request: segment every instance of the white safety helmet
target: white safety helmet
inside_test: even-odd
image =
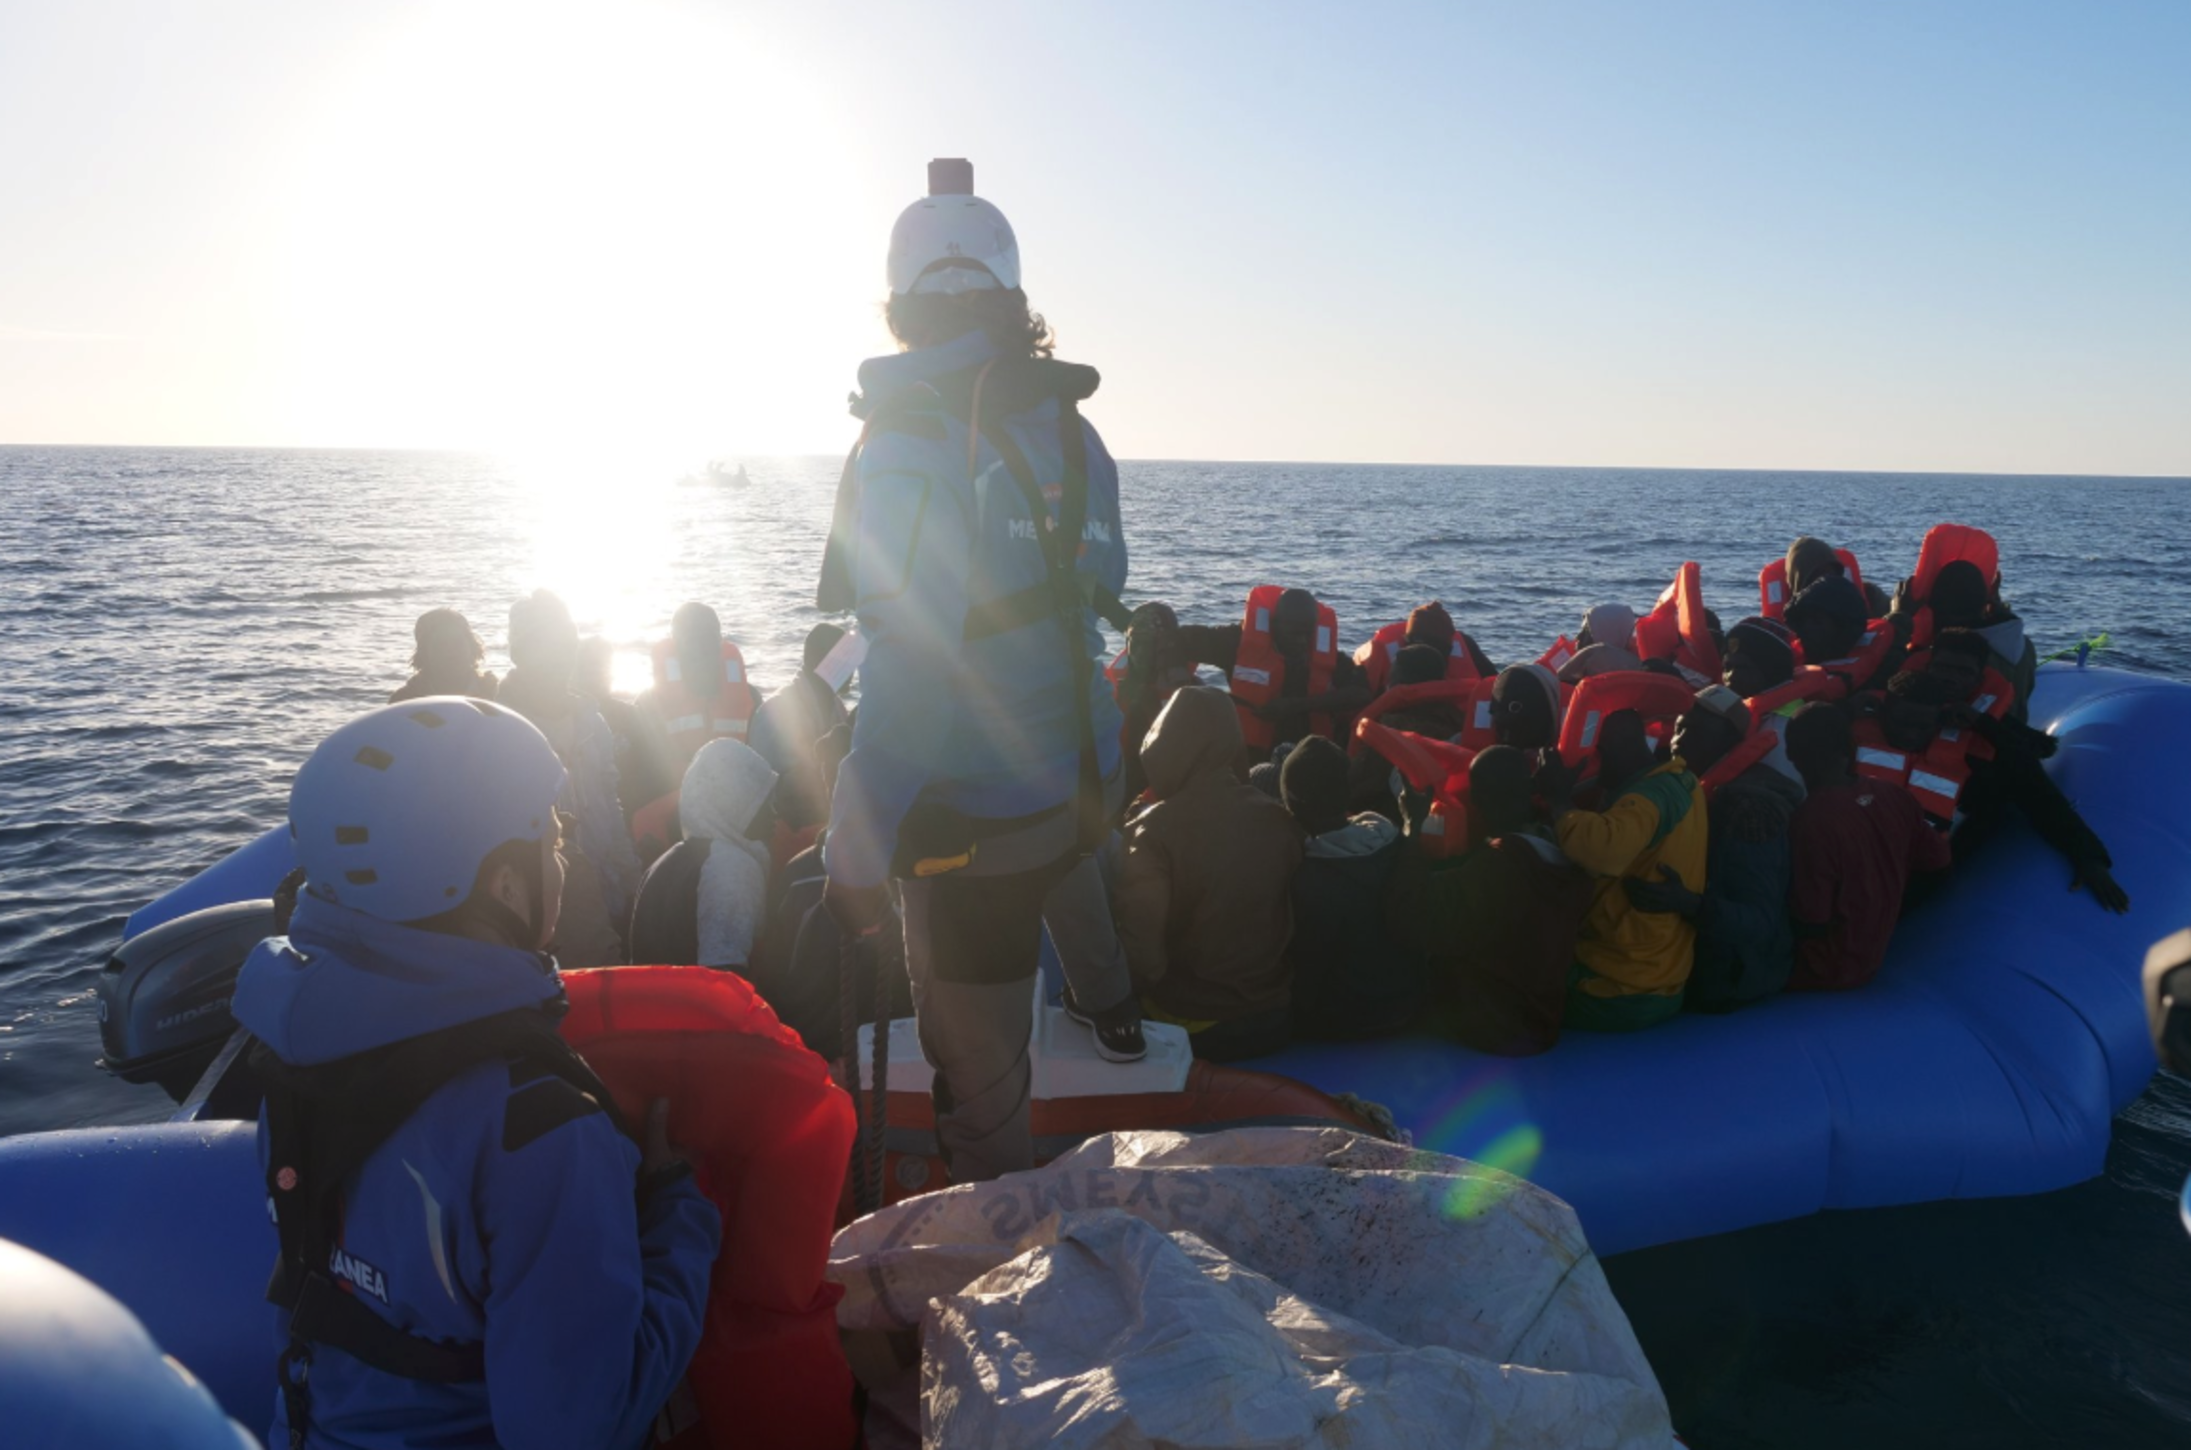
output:
[[[1016,239],[1009,223],[996,206],[972,194],[972,167],[963,159],[937,159],[929,164],[930,194],[905,209],[893,227],[887,267],[888,284],[892,295],[958,293],[1020,286],[1020,266]]]

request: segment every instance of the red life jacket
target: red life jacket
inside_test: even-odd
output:
[[[1359,725],[1363,722],[1377,721],[1390,712],[1428,701],[1446,701],[1459,705],[1464,715],[1470,714],[1468,707],[1483,681],[1474,677],[1467,679],[1451,679],[1394,687],[1384,691],[1360,712],[1350,747],[1350,754],[1360,755],[1367,747]],[[1488,703],[1489,695],[1486,689],[1482,695]]]
[[[1849,655],[1837,659],[1803,665],[1804,669],[1818,669],[1841,681],[1841,693],[1830,697],[1837,699],[1870,685],[1896,642],[1893,627],[1885,620],[1870,621]]]
[[[1760,570],[1758,578],[1761,614],[1766,618],[1778,620],[1783,618],[1789,595],[1786,572],[1786,561],[1784,557],[1774,559]],[[1856,557],[1847,549],[1835,549],[1834,553],[1852,584],[1862,591],[1862,575]]]
[[[651,650],[655,704],[680,767],[689,763],[701,746],[718,737],[744,741],[760,699],[747,680],[742,654],[735,643],[726,638],[720,647],[726,682],[710,701],[699,699],[684,686],[674,640],[659,641]]]
[[[1711,635],[1701,596],[1700,568],[1694,561],[1684,562],[1674,581],[1663,591],[1653,610],[1636,624],[1634,652],[1642,659],[1667,659],[1705,679],[1716,682],[1722,671],[1719,649]]]
[[[1254,708],[1280,698],[1287,664],[1272,639],[1271,620],[1282,588],[1264,584],[1251,591],[1244,613],[1241,642],[1230,680],[1230,692],[1237,703],[1245,743],[1251,748],[1267,750],[1277,742],[1276,726],[1254,714]],[[1305,694],[1314,697],[1329,693],[1338,656],[1336,617],[1330,606],[1318,602],[1316,627],[1308,662],[1310,675]],[[1310,729],[1318,735],[1335,736],[1334,722],[1328,714],[1318,713],[1310,717]]]
[[[1989,665],[1982,672],[1980,684],[1966,702],[1976,711],[1996,719],[2003,718],[2015,702],[2014,686],[1996,669]],[[1933,651],[1914,651],[1906,658],[1902,667],[1905,672],[1922,672],[1930,662]]]
[[[1557,672],[1576,656],[1577,650],[1571,639],[1563,633],[1535,662]]]
[[[1674,719],[1693,706],[1696,691],[1681,678],[1647,671],[1613,671],[1590,676],[1579,684],[1566,709],[1559,740],[1559,752],[1569,766],[1579,766],[1591,758],[1597,746],[1599,730],[1605,716],[1631,708],[1662,730]]]
[[[1471,686],[1465,710],[1465,721],[1459,743],[1472,750],[1480,750],[1496,742],[1492,695],[1495,678],[1477,680]]]
[[[1354,661],[1366,671],[1372,690],[1384,691],[1399,652],[1407,646],[1405,621],[1385,625],[1354,652]],[[1466,635],[1457,629],[1449,653],[1444,679],[1449,680],[1473,681],[1478,675]]]
[[[675,1444],[845,1446],[854,1443],[853,1379],[836,1334],[835,1306],[843,1291],[825,1280],[834,1218],[855,1136],[852,1104],[822,1060],[803,1045],[740,975],[693,966],[633,966],[562,974],[571,1007],[559,1030],[605,1081],[628,1119],[638,1123],[656,1097],[672,1102],[671,1134],[693,1152],[696,1181],[722,1214],[722,1252],[713,1268],[701,1339],[687,1373],[702,1423]]]
[[[1461,854],[1468,848],[1468,767],[1476,752],[1467,747],[1385,727],[1366,717],[1355,725],[1356,742],[1386,758],[1414,790],[1428,793],[1432,801],[1417,834],[1418,845],[1428,856],[1441,859]]]
[[[1911,643],[1913,649],[1929,644],[1936,628],[1929,602],[1938,573],[1949,563],[1966,561],[1977,565],[1989,585],[1997,588],[1999,577],[1998,545],[1991,535],[1975,527],[1943,522],[1932,527],[1925,536],[1910,586],[1915,598],[1921,602],[1913,624]]]
[[[1759,720],[1754,720],[1750,733],[1740,743],[1709,770],[1698,778],[1708,800],[1722,786],[1737,778],[1770,754],[1777,740],[1776,732]]]
[[[1933,827],[1944,832],[1954,825],[1960,792],[1969,779],[1971,759],[1992,759],[1994,747],[1974,731],[1958,727],[1942,728],[1921,752],[1904,751],[1888,742],[1882,725],[1875,715],[1864,715],[1855,722],[1853,733],[1857,751],[1856,772],[1864,778],[1892,783],[1908,791],[1918,801]]]

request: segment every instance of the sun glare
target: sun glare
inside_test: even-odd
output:
[[[816,375],[835,377],[876,340],[877,198],[867,198],[821,89],[760,49],[722,13],[639,0],[618,4],[491,4],[432,8],[388,32],[327,88],[322,111],[298,135],[282,313],[271,322],[286,335],[283,407],[298,436],[375,443],[452,444],[542,454],[649,454],[674,472],[718,454],[803,449],[841,433],[841,393],[811,387]]]

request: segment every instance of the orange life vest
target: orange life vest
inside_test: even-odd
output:
[[[1994,753],[1991,744],[1973,731],[1957,727],[1942,728],[1922,751],[1907,752],[1889,743],[1878,717],[1866,714],[1855,722],[1853,733],[1857,754],[1856,771],[1863,778],[1893,783],[1909,792],[1919,802],[1932,826],[1941,831],[1949,830],[1955,822],[1960,792],[1968,782],[1971,759],[1991,759]]]
[[[1591,676],[1581,681],[1567,707],[1559,740],[1559,752],[1569,766],[1582,766],[1594,753],[1604,717],[1631,708],[1644,717],[1647,725],[1657,724],[1662,732],[1667,724],[1693,706],[1696,690],[1681,678],[1647,671],[1613,671]]]
[[[1350,753],[1360,755],[1367,747],[1359,727],[1361,722],[1380,721],[1386,714],[1425,702],[1444,701],[1459,705],[1464,716],[1469,713],[1468,707],[1483,681],[1473,676],[1467,679],[1450,679],[1395,687],[1382,691],[1358,716]],[[1484,698],[1488,701],[1488,691],[1484,691]]]
[[[1385,625],[1354,652],[1354,661],[1366,671],[1372,690],[1381,692],[1385,689],[1398,654],[1407,645],[1405,621]],[[1449,651],[1444,680],[1472,681],[1479,676],[1465,634],[1457,630]]]
[[[1999,585],[1998,545],[1991,535],[1975,527],[1943,522],[1929,529],[1923,541],[1917,566],[1910,588],[1921,605],[1912,624],[1911,644],[1914,649],[1929,643],[1936,628],[1929,602],[1939,572],[1950,562],[1970,562],[1977,566],[1990,587]]]
[[[758,692],[748,683],[741,651],[735,643],[725,638],[720,649],[726,682],[710,701],[697,698],[685,686],[673,639],[660,642],[651,648],[655,704],[680,767],[689,762],[702,745],[715,738],[746,739],[750,723],[759,703]]]
[[[1740,743],[1698,779],[1708,800],[1722,786],[1734,780],[1770,754],[1776,742],[1776,733],[1761,720],[1754,720],[1750,732]]]
[[[687,1373],[702,1420],[698,1436],[679,1436],[676,1444],[846,1446],[854,1443],[853,1380],[838,1339],[834,1307],[842,1292],[823,1277],[855,1129],[852,1105],[822,1059],[807,1049],[739,975],[693,966],[637,966],[563,973],[570,1008],[560,1030],[608,1085],[629,1121],[641,1122],[651,1100],[671,1102],[670,1135],[695,1155],[695,1180],[722,1214],[722,1251],[713,1267],[701,1341]]]
[[[1420,848],[1433,859],[1461,855],[1468,848],[1468,769],[1476,751],[1467,747],[1403,731],[1395,731],[1366,718],[1357,722],[1354,733],[1358,744],[1383,756],[1413,789],[1429,794],[1430,804],[1416,837]]]
[[[1271,622],[1282,588],[1263,584],[1250,592],[1243,618],[1241,643],[1230,678],[1230,692],[1237,703],[1245,743],[1253,749],[1267,749],[1277,742],[1276,727],[1254,713],[1255,708],[1280,698],[1287,665],[1272,639]],[[1336,615],[1328,605],[1317,603],[1317,620],[1308,661],[1310,673],[1306,693],[1311,698],[1329,693],[1338,657]],[[1310,717],[1311,732],[1329,737],[1336,732],[1331,716],[1319,713]]]
[[[1768,619],[1783,619],[1789,596],[1785,557],[1773,560],[1761,569],[1758,578],[1761,614]],[[1834,553],[1852,584],[1863,590],[1862,575],[1856,557],[1847,549],[1835,549]]]
[[[1544,652],[1538,658],[1535,662],[1557,672],[1573,659],[1578,651],[1570,638],[1563,634]]]
[[[1701,597],[1700,568],[1694,561],[1684,562],[1674,581],[1663,591],[1653,610],[1636,624],[1634,650],[1640,659],[1667,659],[1709,681],[1718,681],[1722,668],[1718,646],[1712,638]]]

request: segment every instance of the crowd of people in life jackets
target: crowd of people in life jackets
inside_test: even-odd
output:
[[[1070,981],[1066,1000],[1113,1060],[1141,1056],[1143,1018],[1185,1026],[1200,1057],[1257,1057],[1299,1038],[1361,1038],[1428,1029],[1496,1054],[1541,1052],[1566,1029],[1631,1030],[1689,1011],[1725,1012],[1785,990],[1854,989],[1878,973],[1898,918],[2015,809],[2069,862],[2069,880],[2111,911],[2128,906],[2104,846],[2040,766],[2056,743],[2026,721],[2036,653],[2001,596],[1997,547],[1981,530],[1941,524],[1893,595],[1865,581],[1853,555],[1806,536],[1760,570],[1756,611],[1724,626],[1688,564],[1649,612],[1600,603],[1537,660],[1500,669],[1436,601],[1345,651],[1334,612],[1302,589],[1256,588],[1238,624],[1186,625],[1163,603],[1138,608],[1107,674],[1123,723],[1117,832],[1043,904]],[[459,693],[496,700],[538,726],[564,762],[567,880],[553,951],[565,967],[680,961],[739,971],[824,1056],[840,1053],[840,925],[823,905],[822,833],[853,726],[845,696],[860,639],[827,622],[813,627],[797,678],[764,698],[711,608],[687,603],[652,652],[653,686],[633,702],[612,694],[605,642],[582,640],[560,600],[542,591],[511,608],[506,677],[481,672],[482,644],[453,610],[418,620],[416,674],[392,698]],[[861,1021],[879,1010],[863,973]],[[1127,998],[1131,1011],[1081,1011]]]
[[[1998,548],[1980,529],[1940,524],[1890,597],[1843,551],[1804,537],[1761,570],[1756,609],[1724,624],[1688,564],[1646,614],[1606,602],[1535,660],[1499,668],[1435,601],[1344,651],[1336,614],[1304,589],[1254,588],[1237,623],[1188,623],[1161,602],[1131,610],[1118,466],[1080,409],[1100,385],[1094,368],[1060,360],[1023,287],[1017,236],[962,160],[941,159],[889,238],[885,318],[900,350],[861,363],[851,408],[862,429],[840,482],[814,605],[857,626],[815,625],[796,679],[765,699],[712,609],[688,602],[651,650],[652,687],[632,702],[611,693],[612,653],[546,592],[511,607],[504,679],[463,617],[438,609],[418,620],[414,678],[318,745],[291,786],[292,912],[241,968],[233,1001],[266,1093],[258,1145],[279,1237],[280,1389],[271,1441],[299,1446],[637,1445],[694,1354],[724,1223],[668,1135],[669,1103],[625,1133],[607,1089],[555,1030],[563,967],[658,961],[740,972],[815,1051],[842,1064],[844,1022],[913,1014],[933,1074],[936,1140],[954,1182],[1031,1167],[1033,987],[1046,934],[1059,950],[1064,1006],[1112,1061],[1144,1056],[1148,1018],[1183,1026],[1201,1058],[1253,1058],[1295,1039],[1435,1031],[1496,1054],[1542,1052],[1565,1030],[1626,1031],[1795,990],[1853,989],[1876,975],[1905,904],[2020,811],[2102,908],[2128,909],[2105,848],[2040,766],[2056,742],[2027,722],[2035,655],[2002,596]],[[1127,638],[1107,670],[1102,620]]]

